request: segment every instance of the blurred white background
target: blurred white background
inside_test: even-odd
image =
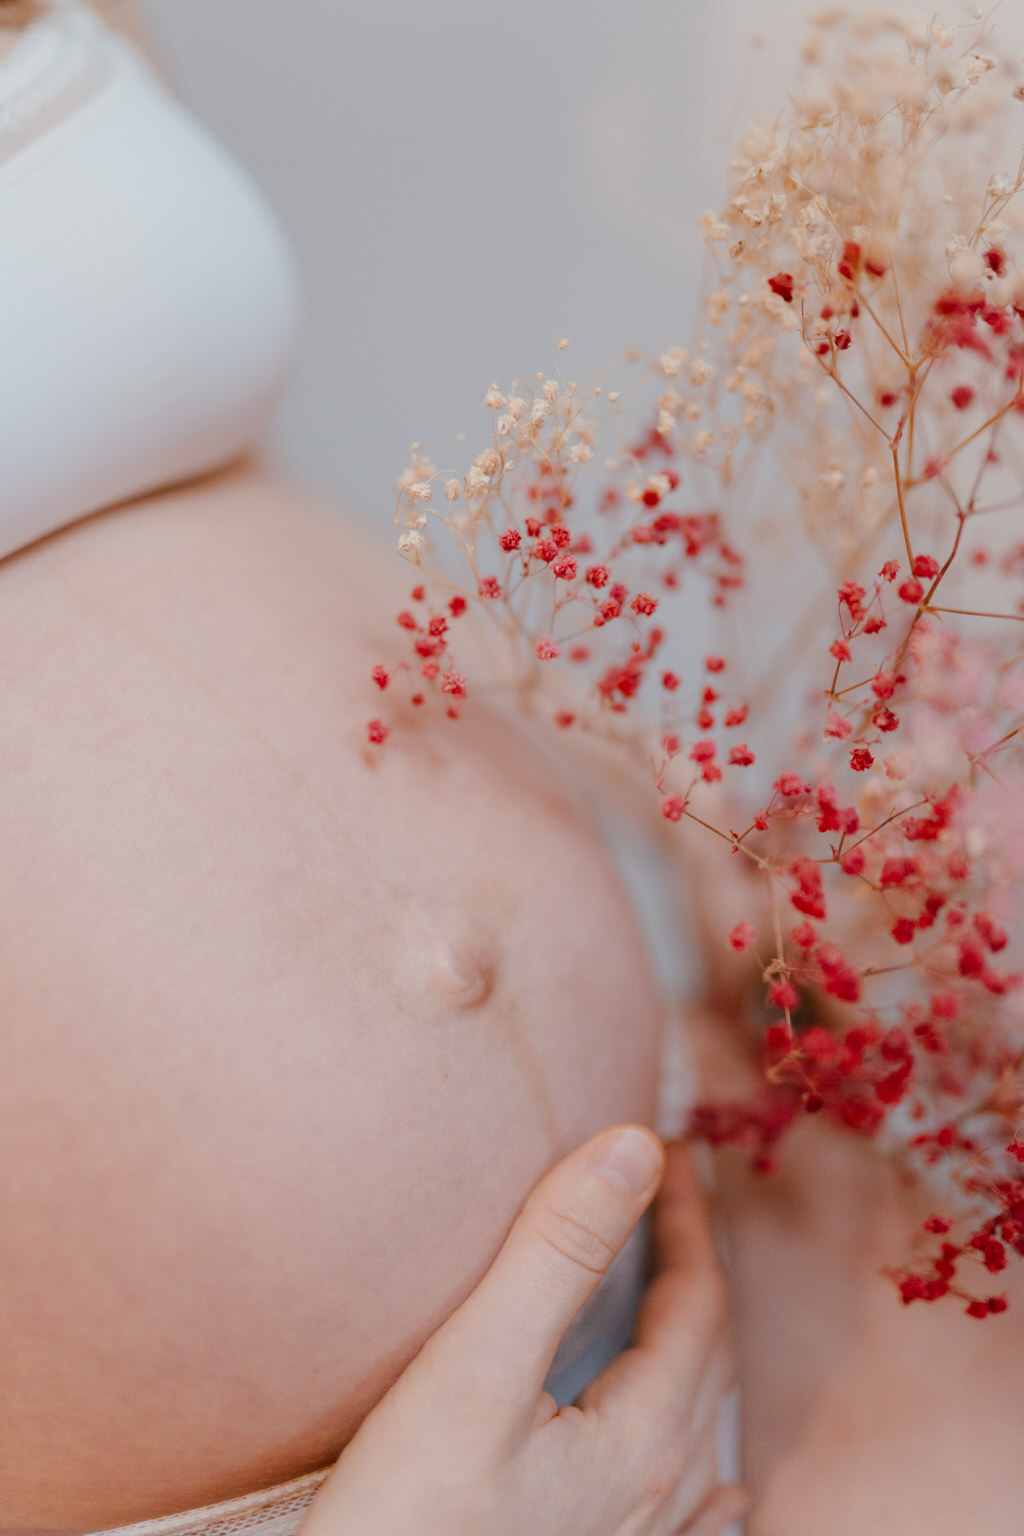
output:
[[[142,0],[159,48],[181,95],[259,180],[283,219],[296,253],[306,305],[303,347],[278,431],[278,450],[301,475],[386,531],[394,506],[392,486],[413,440],[421,440],[443,468],[462,469],[489,427],[480,402],[489,383],[549,369],[559,337],[570,339],[562,370],[582,383],[633,344],[656,348],[688,340],[701,273],[700,212],[723,199],[728,138],[743,129],[752,111],[780,104],[796,60],[804,0],[547,0],[371,0]]]

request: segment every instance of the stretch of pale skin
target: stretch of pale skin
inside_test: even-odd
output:
[[[0,930],[6,939],[0,986],[6,1065],[0,1080],[0,1330],[0,1507],[10,1528],[94,1529],[246,1492],[327,1463],[429,1333],[481,1276],[527,1191],[550,1163],[605,1125],[653,1118],[660,1012],[637,927],[599,838],[577,811],[571,786],[526,739],[482,710],[405,736],[383,755],[366,745],[365,717],[380,706],[369,670],[390,649],[408,576],[332,516],[272,480],[243,470],[92,519],[0,564],[0,709],[7,749],[0,757]]]
[[[364,744],[368,668],[390,651],[408,574],[329,513],[264,473],[244,468],[99,516],[0,563],[0,936],[4,1069],[0,1076],[0,1531],[80,1532],[247,1491],[328,1462],[427,1335],[481,1276],[529,1187],[556,1158],[603,1125],[652,1116],[661,1010],[633,916],[567,772],[559,773],[526,733],[478,708],[453,727],[408,734],[380,759]],[[720,1163],[721,1213],[732,1249],[753,1536],[1017,1535],[1024,1496],[1018,1429],[1024,1421],[1024,1293],[1010,1276],[1011,1312],[980,1325],[947,1306],[902,1312],[878,1269],[903,1251],[923,1210],[862,1150],[808,1125],[774,1184],[748,1180],[734,1156]],[[732,1044],[710,1068],[716,1082],[736,1071]]]

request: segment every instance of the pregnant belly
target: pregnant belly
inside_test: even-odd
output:
[[[640,939],[602,846],[540,748],[482,705],[456,724],[410,731],[374,757],[363,744],[381,623],[404,595],[341,522],[255,474],[240,474],[95,518],[0,565],[0,1032],[5,1060],[0,1096],[0,1530],[84,1531],[166,1513],[295,1476],[330,1459],[431,1329],[466,1293],[491,1258],[526,1189],[553,1159],[605,1123],[652,1114],[659,1017]]]

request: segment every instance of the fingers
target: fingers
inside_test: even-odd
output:
[[[689,1151],[682,1142],[668,1147],[665,1174],[655,1212],[654,1226],[658,1268],[638,1317],[633,1346],[593,1382],[581,1400],[583,1404],[628,1420],[639,1418],[673,1434],[684,1416],[692,1428],[695,1411],[702,1417],[716,1410],[718,1400],[731,1381],[732,1369],[726,1346],[726,1301],[724,1284],[710,1237],[699,1184]]]
[[[667,1476],[663,1474],[666,1483],[674,1486],[667,1497],[659,1530],[674,1533],[680,1529],[688,1530],[688,1523],[703,1515],[711,1506],[720,1484],[718,1435],[715,1426],[708,1426],[700,1436],[677,1435],[674,1446],[662,1448],[658,1455],[661,1465],[667,1469]]]
[[[729,1527],[746,1513],[749,1507],[749,1498],[745,1490],[738,1485],[726,1485],[717,1489],[701,1510],[679,1527],[673,1536],[724,1536]]]
[[[663,1272],[686,1272],[717,1271],[717,1260],[710,1235],[699,1176],[689,1145],[677,1140],[665,1149],[665,1169],[659,1198],[654,1213],[654,1231],[658,1269]]]
[[[474,1292],[441,1329],[432,1344],[432,1356],[444,1350],[457,1374],[469,1361],[474,1387],[479,1388],[482,1373],[493,1381],[504,1405],[525,1407],[532,1416],[542,1385],[562,1336],[622,1248],[657,1188],[664,1162],[662,1145],[649,1129],[629,1125],[601,1133],[553,1168],[528,1197],[491,1269]]]

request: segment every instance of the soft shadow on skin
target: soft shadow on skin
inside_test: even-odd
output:
[[[846,1147],[834,1148],[802,1145],[799,1127],[777,1173],[767,1177],[752,1173],[742,1151],[716,1156],[716,1202],[727,1231],[742,1231],[742,1238],[730,1240],[730,1274],[737,1296],[734,1325],[744,1361],[743,1436],[745,1477],[758,1487],[778,1463],[787,1460],[805,1439],[818,1410],[821,1383],[840,1368],[839,1361],[857,1349],[865,1311],[861,1271],[865,1249],[874,1243],[833,1197],[830,1164],[842,1161]],[[815,1162],[817,1198],[786,1175],[786,1162],[812,1156]],[[793,1261],[793,1248],[806,1242],[811,1229],[822,1237],[813,1263],[803,1275]],[[771,1412],[763,1414],[754,1400],[758,1384],[770,1384]],[[828,1293],[827,1308],[815,1303],[815,1294]],[[766,1326],[766,1319],[777,1319],[777,1326]]]
[[[473,1022],[471,1016],[487,1004],[491,1004],[481,1024],[501,1039],[531,1096],[539,1124],[552,1161],[563,1152],[556,1113],[540,1062],[522,1022],[513,991],[500,985],[498,946],[480,937],[454,940],[438,940],[430,949],[426,973],[427,994],[443,1005],[442,1025]]]

